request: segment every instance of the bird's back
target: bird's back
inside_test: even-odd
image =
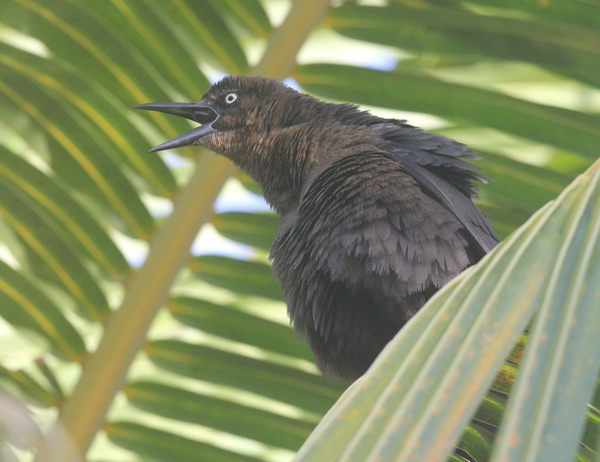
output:
[[[281,224],[272,247],[273,270],[282,287],[296,332],[307,341],[321,370],[350,381],[362,375],[393,336],[439,288],[489,251],[498,241],[489,223],[473,202],[475,181],[483,179],[465,159],[473,156],[462,144],[428,133],[397,120],[380,118],[349,104],[333,104],[299,93],[277,81],[258,77],[228,76],[211,87],[199,103],[149,103],[139,108],[175,114],[204,124],[156,147],[152,151],[191,145],[201,145],[228,157],[260,184],[265,198],[281,217]]]
[[[462,146],[413,128],[386,122],[370,126],[377,142],[345,148],[348,153],[331,156],[335,161],[320,172],[305,189],[297,210],[287,217],[272,247],[273,269],[286,297],[289,313],[297,333],[307,341],[321,370],[350,381],[362,375],[383,348],[395,334],[438,289],[491,249],[497,240],[486,219],[472,202],[472,180],[479,178],[469,164],[460,159],[468,153]],[[462,177],[458,182],[451,183],[454,177]],[[448,170],[446,175],[439,173],[443,168]]]
[[[456,216],[469,233],[473,249],[476,253],[473,263],[487,253],[498,243],[498,239],[488,220],[472,201],[476,198],[475,181],[487,182],[488,178],[478,173],[475,167],[463,158],[477,159],[477,157],[462,144],[442,136],[429,133],[412,126],[396,122],[377,124],[370,127],[383,139],[380,147],[399,163],[401,168],[415,179],[424,192],[442,204]]]

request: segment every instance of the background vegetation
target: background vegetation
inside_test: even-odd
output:
[[[381,115],[400,118],[467,143],[483,157],[477,164],[494,181],[481,188],[480,203],[503,240],[596,160],[600,138],[600,2],[582,1],[445,0],[344,2],[264,0],[5,0],[0,3],[0,312],[0,422],[3,460],[30,460],[42,437],[38,427],[52,434],[38,459],[69,461],[57,415],[90,461],[289,461],[346,387],[318,375],[306,348],[294,339],[276,283],[270,277],[267,254],[278,220],[257,197],[257,186],[221,158],[189,148],[176,153],[148,154],[147,149],[190,128],[186,121],[130,109],[143,101],[197,101],[219,75],[251,73],[276,77],[322,98],[359,103]],[[600,397],[596,389],[600,359],[599,328],[598,169],[577,180],[555,203],[547,206],[482,263],[449,285],[388,348],[370,375],[347,392],[299,453],[298,460],[525,460],[597,460]]]

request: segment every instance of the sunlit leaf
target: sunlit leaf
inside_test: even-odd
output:
[[[131,422],[119,421],[107,425],[104,429],[111,441],[131,450],[160,461],[169,462],[175,460],[183,462],[196,462],[201,454],[202,461],[213,462],[255,462],[259,459],[244,456],[181,436]]]
[[[12,324],[18,326],[26,327],[39,333],[48,340],[57,352],[63,357],[72,361],[81,361],[87,352],[82,339],[78,332],[49,299],[32,283],[4,263],[0,261],[0,315]]]
[[[125,223],[136,237],[147,237],[154,227],[153,221],[134,188],[111,158],[98,154],[98,145],[92,135],[94,129],[73,115],[70,110],[59,105],[27,80],[4,67],[0,67],[0,75],[4,81],[0,81],[0,98],[20,107],[46,132],[53,161],[52,165],[56,172],[64,181],[86,191],[112,208]],[[32,102],[27,102],[26,98],[32,98]],[[71,140],[79,139],[77,144]]]
[[[216,214],[211,221],[218,231],[225,237],[265,250],[269,250],[279,224],[279,219],[274,213],[255,213],[233,212]]]
[[[252,261],[237,260],[232,258],[217,256],[201,256],[194,259],[191,264],[191,269],[203,279],[208,282],[227,289],[244,293],[280,300],[282,296],[277,283],[271,275],[270,267],[266,264]]]
[[[351,66],[328,64],[301,65],[294,75],[303,88],[318,95],[340,100],[395,109],[430,113],[453,119],[470,121],[583,154],[593,161],[597,158],[597,147],[600,142],[600,117],[575,111],[533,103],[491,91],[441,81],[419,73],[397,72],[387,72]]]
[[[144,178],[157,194],[171,196],[176,187],[173,175],[156,153],[147,153],[148,143],[139,131],[119,108],[120,104],[92,86],[89,81],[81,76],[63,69],[53,62],[0,43],[0,63],[39,84],[55,97],[60,96],[98,128],[98,132],[113,148],[106,150],[106,155],[125,161],[134,171]],[[39,111],[48,114],[43,105]],[[127,113],[132,109],[125,107]]]
[[[306,347],[297,340],[291,328],[244,312],[235,308],[216,304],[203,300],[186,297],[178,297],[171,300],[168,305],[169,309],[175,318],[183,323],[197,328],[209,333],[278,353],[312,360],[312,356]]]
[[[150,359],[166,369],[191,377],[246,390],[314,412],[323,413],[332,405],[345,387],[334,381],[301,370],[211,348],[178,341],[165,340],[151,342],[145,347]]]
[[[35,272],[41,271],[53,281],[61,285],[80,305],[84,313],[92,319],[101,320],[110,312],[104,293],[60,234],[53,229],[51,223],[44,220],[45,216],[40,214],[25,200],[2,181],[0,181],[0,214],[15,231],[35,257],[46,266],[46,272],[41,268],[36,268],[34,264],[31,269]]]
[[[215,7],[230,15],[234,18],[246,29],[254,35],[258,37],[265,37],[271,32],[272,28],[269,18],[266,13],[261,4],[258,0],[210,0],[210,3]]]
[[[246,57],[241,47],[217,11],[206,0],[174,0],[171,8],[165,8],[155,0],[146,0],[148,4],[163,16],[163,20],[171,27],[172,32],[178,36],[181,43],[189,49],[194,50],[198,44],[202,45],[203,50],[209,53],[214,63],[224,71],[231,73],[243,73],[248,67]]]
[[[45,407],[55,406],[57,404],[56,397],[53,396],[26,373],[18,370],[10,370],[0,365],[0,383],[3,389],[10,389],[11,387],[16,387],[28,400],[32,400],[37,405],[41,405]]]
[[[370,7],[347,3],[342,7],[332,9],[328,21],[335,30],[350,37],[398,47],[417,52],[435,52],[444,54],[522,60],[538,64],[554,71],[596,86],[600,85],[600,35],[595,28],[570,27],[566,24],[512,17],[478,14],[467,10],[443,8],[438,5],[433,8],[424,8],[420,5],[414,6],[403,3],[393,4],[387,7]]]
[[[536,316],[504,418],[495,450],[499,460],[517,460],[504,458],[521,450],[529,452],[530,460],[564,460],[573,454],[586,419],[585,409],[595,387],[600,361],[600,339],[592,334],[600,323],[597,307],[600,295],[596,288],[600,279],[600,267],[589,262],[598,261],[600,249],[600,163],[580,177],[554,202],[545,207],[473,269],[463,273],[439,292],[385,349],[368,373],[351,388],[325,418],[301,451],[297,461],[334,459],[343,460],[417,460],[444,461],[488,387],[496,371],[532,317]],[[583,357],[559,361],[541,360],[542,346],[548,354],[579,353]],[[542,328],[556,322],[554,333]],[[521,435],[516,445],[512,436],[515,430]],[[579,342],[586,342],[586,348],[575,348]],[[536,419],[524,419],[523,415],[535,415]],[[562,454],[556,459],[549,452]],[[541,380],[552,385],[540,386]],[[328,440],[327,446],[317,442]]]
[[[206,426],[256,440],[268,444],[293,450],[297,450],[308,436],[315,425],[308,422],[283,416],[219,399],[205,396],[172,387],[150,382],[137,382],[128,385],[125,391],[129,401],[136,406],[162,416]]]
[[[22,159],[4,149],[0,148],[0,174],[5,181],[10,182],[13,188],[17,188],[46,210],[60,226],[62,232],[68,234],[70,242],[77,243],[78,247],[102,266],[110,273],[117,274],[127,274],[130,269],[122,254],[108,235],[89,214],[86,210],[82,207],[66,192],[43,173]]]

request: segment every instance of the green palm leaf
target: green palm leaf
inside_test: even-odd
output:
[[[521,4],[513,1],[390,2],[380,7],[345,2],[330,8],[324,0],[296,0],[281,26],[282,3],[271,1],[8,0],[0,4],[0,382],[2,389],[20,398],[41,421],[61,407],[61,420],[91,462],[150,460],[290,460],[329,408],[334,406],[297,456],[299,460],[406,460],[583,460],[597,460],[600,423],[598,376],[596,293],[597,172],[577,181],[553,205],[545,206],[598,157],[598,5],[594,2]],[[389,346],[368,375],[339,398],[345,387],[318,374],[309,351],[290,330],[278,285],[271,277],[266,256],[279,222],[275,214],[234,208],[215,214],[212,205],[229,176],[225,195],[241,186],[259,195],[259,187],[223,159],[201,151],[193,164],[172,154],[148,154],[149,147],[189,130],[189,122],[150,112],[136,113],[131,106],[151,101],[199,100],[219,72],[260,74],[282,79],[293,75],[304,90],[322,97],[374,106],[385,116],[414,119],[419,115],[385,111],[418,111],[438,116],[437,132],[466,142],[484,158],[475,163],[495,181],[481,187],[480,203],[505,241],[490,257],[445,288]],[[242,244],[246,258],[218,255],[190,255],[190,245],[206,222],[223,237]],[[48,453],[64,446],[59,422],[37,460],[75,461],[68,453],[48,459]],[[20,443],[18,455],[32,458],[32,440]]]
[[[510,346],[535,316],[518,378],[513,388],[493,460],[517,460],[527,454],[527,460],[564,460],[574,453],[585,421],[587,404],[595,387],[600,360],[597,336],[586,330],[598,325],[598,292],[595,288],[600,277],[598,265],[589,264],[599,250],[600,167],[598,163],[585,175],[580,177],[554,202],[547,205],[475,267],[466,271],[440,291],[387,347],[367,374],[348,390],[315,431],[296,460],[415,460],[444,461],[449,454],[505,357],[509,354]],[[577,367],[582,362],[544,360],[536,347],[540,344],[547,348],[548,354],[563,354],[580,341],[593,348],[580,351],[588,357],[589,367]],[[552,383],[536,368],[552,369]],[[547,330],[547,322],[557,319],[554,333]],[[532,380],[544,380],[544,387],[535,389]],[[563,393],[572,393],[578,399],[563,400]],[[525,412],[535,415],[536,419],[524,419]],[[514,441],[514,434],[519,434],[518,445]],[[325,439],[332,444],[317,444]],[[508,455],[519,451],[524,455]],[[569,409],[559,408],[568,403]]]

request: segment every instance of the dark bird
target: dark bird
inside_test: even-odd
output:
[[[466,268],[478,261],[497,244],[498,240],[487,219],[471,200],[475,197],[474,181],[486,179],[462,159],[475,157],[463,144],[412,126],[401,120],[380,118],[349,104],[332,104],[298,92],[275,80],[259,77],[228,76],[212,86],[198,103],[149,103],[136,107],[188,118],[203,125],[150,150],[157,151],[192,145],[202,146],[228,157],[260,185],[268,202],[282,219],[271,249],[272,269],[284,294],[292,324],[297,334],[308,342],[320,371],[352,382],[362,375],[389,341],[435,292]]]

